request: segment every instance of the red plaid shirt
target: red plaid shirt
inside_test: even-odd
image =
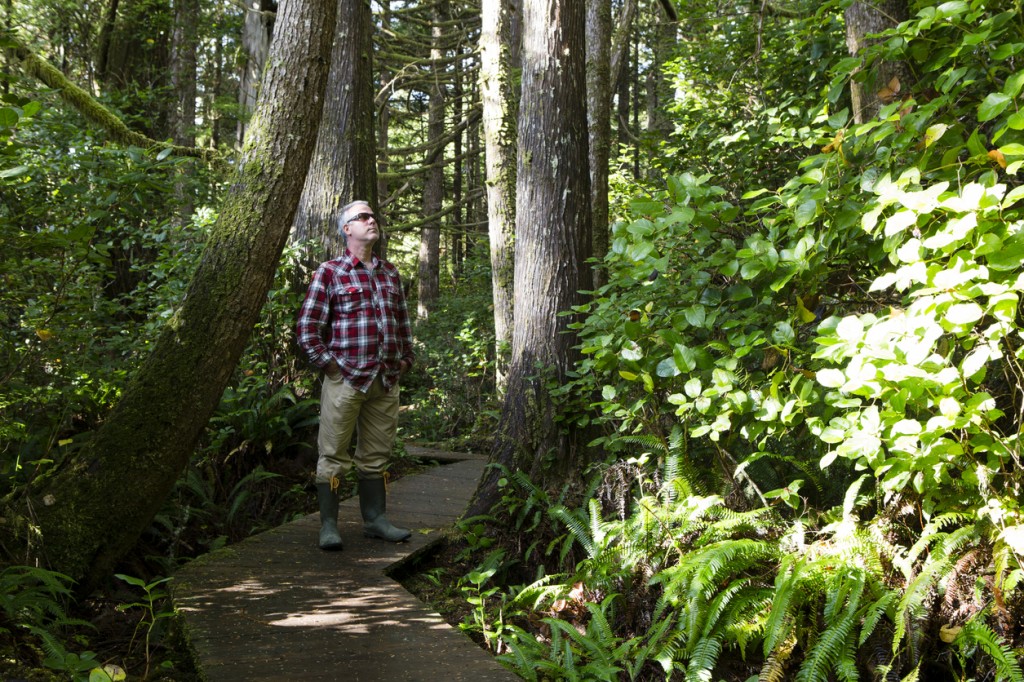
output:
[[[387,391],[397,382],[401,361],[413,362],[412,333],[403,291],[398,271],[391,263],[374,257],[370,266],[360,261],[346,249],[345,255],[321,264],[314,276],[300,311],[297,327],[298,341],[314,365],[321,368],[336,360],[346,381],[359,391],[367,391],[379,374]],[[329,323],[325,341],[322,332]]]

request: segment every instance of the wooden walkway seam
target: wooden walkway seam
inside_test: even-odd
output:
[[[173,601],[182,619],[201,677],[210,682],[273,680],[439,682],[443,680],[507,681],[520,679],[386,574],[389,568],[436,542],[464,511],[486,464],[484,458],[409,446],[411,455],[450,463],[391,483],[388,499],[388,515],[394,524],[412,529],[410,542],[397,544],[362,538],[357,498],[342,501],[339,524],[345,546],[342,552],[323,552],[317,546],[319,514],[310,515],[199,558],[181,568],[170,585]]]

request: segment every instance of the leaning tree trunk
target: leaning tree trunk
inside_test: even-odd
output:
[[[581,470],[582,455],[573,438],[556,424],[555,406],[547,392],[548,380],[561,384],[578,358],[577,335],[571,329],[572,318],[561,314],[584,302],[580,291],[591,288],[590,268],[586,261],[591,252],[590,174],[579,170],[588,168],[585,53],[585,6],[577,0],[525,0],[523,13],[522,96],[519,115],[515,258],[515,320],[509,381],[491,460],[513,471],[522,471],[542,487],[563,483]],[[498,498],[499,469],[490,467],[482,481],[469,514],[485,513]]]
[[[291,0],[284,4],[260,97],[232,183],[181,308],[164,329],[155,346],[102,426],[80,453],[32,490],[22,504],[12,503],[1,516],[21,520],[16,538],[8,520],[3,547],[27,546],[27,564],[37,560],[80,581],[79,588],[84,593],[106,576],[151,522],[183,470],[236,365],[261,310],[287,236],[316,138],[335,14],[334,0]]]
[[[517,55],[518,47],[513,44],[512,17],[515,8],[512,0],[483,0],[481,5],[480,68],[480,89],[483,113],[488,221],[496,346],[496,387],[500,396],[505,391],[508,369],[508,350],[511,346],[513,323],[513,299],[516,168],[516,118],[518,110],[518,94],[513,87],[512,63],[513,49]]]
[[[338,17],[332,52],[330,73],[316,147],[294,222],[292,241],[305,244],[302,259],[309,268],[342,254],[345,247],[344,237],[337,228],[336,219],[340,207],[354,200],[365,200],[378,210],[372,70],[372,17],[368,3],[362,0],[336,0]]]
[[[867,71],[851,83],[851,99],[854,121],[859,124],[873,119],[878,113],[882,105],[899,98],[900,91],[907,92],[912,84],[912,72],[905,62],[880,60],[867,67]],[[876,2],[864,2],[857,0],[845,10],[846,32],[846,42],[851,55],[856,55],[874,41],[869,36],[893,27],[908,18],[907,0],[880,0]]]

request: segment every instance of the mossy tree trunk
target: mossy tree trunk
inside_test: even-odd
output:
[[[78,580],[80,591],[88,591],[109,573],[153,519],[190,458],[201,433],[216,405],[258,318],[286,240],[316,138],[335,16],[335,0],[297,0],[284,4],[261,89],[261,94],[231,186],[181,308],[168,324],[115,407],[88,445],[18,501],[7,501],[4,547],[25,549],[7,559],[29,563],[37,560]]]
[[[514,20],[518,9],[515,0],[483,0],[481,4],[480,69],[480,93],[483,115],[488,221],[496,345],[496,386],[500,395],[505,390],[508,372],[507,349],[511,347],[513,324],[513,299],[516,168],[516,122],[519,94],[512,86],[514,61],[519,55],[518,35],[513,32]]]
[[[585,5],[577,0],[526,0],[523,4],[522,97],[519,111],[515,257],[515,319],[508,386],[491,460],[513,471],[522,471],[542,487],[560,485],[581,470],[582,454],[573,436],[556,423],[555,407],[547,389],[548,381],[561,383],[578,358],[577,335],[570,328],[573,318],[560,314],[583,302],[580,290],[591,289],[589,258],[591,244],[590,178],[588,168],[585,53]],[[485,513],[497,499],[499,472],[492,466],[485,475],[469,514]]]

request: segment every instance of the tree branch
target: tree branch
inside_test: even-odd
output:
[[[156,147],[172,149],[174,153],[183,156],[196,157],[208,161],[214,160],[220,156],[215,150],[191,147],[178,146],[168,142],[155,140],[130,129],[119,117],[100,103],[86,91],[71,81],[60,71],[11,34],[7,36],[11,45],[8,49],[9,54],[20,63],[26,74],[59,91],[60,97],[87,119],[107,132],[114,141],[124,144],[147,148]]]

